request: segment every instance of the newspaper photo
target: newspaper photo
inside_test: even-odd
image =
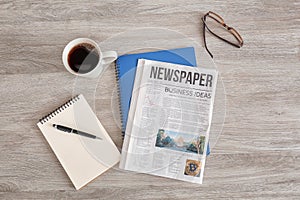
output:
[[[130,108],[121,157],[120,168],[133,171],[161,176],[185,181],[202,184],[209,133],[212,117],[213,106],[217,80],[217,71],[213,69],[207,69],[142,59],[141,58],[138,62]]]

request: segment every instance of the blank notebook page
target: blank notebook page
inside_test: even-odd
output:
[[[75,97],[40,120],[37,124],[46,139],[66,172],[71,180],[76,189],[79,189],[98,176],[117,163],[120,158],[120,153],[108,134],[88,104],[83,95],[80,95]],[[89,138],[73,134],[63,132],[56,129],[52,126],[54,124],[59,124],[92,134],[102,138],[102,140],[94,139]]]

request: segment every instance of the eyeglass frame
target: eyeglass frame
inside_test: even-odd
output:
[[[228,26],[225,22],[223,18],[217,14],[211,11],[210,11],[207,13],[201,18],[203,23],[203,32],[204,44],[205,48],[211,57],[213,58],[213,56],[211,52],[208,49],[206,41],[205,33],[206,27],[208,31],[216,37],[223,41],[228,43],[229,44],[238,48],[242,47],[243,45],[243,40],[239,33],[232,27]],[[232,42],[219,36],[212,31],[210,29],[206,23],[206,17],[209,17],[214,20],[218,23],[220,24],[228,31],[233,35],[238,42],[238,44]],[[219,18],[219,20],[213,16],[214,15]]]

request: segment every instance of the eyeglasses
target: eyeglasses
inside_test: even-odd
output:
[[[213,12],[209,11],[209,12],[205,14],[202,18],[203,24],[203,32],[204,42],[205,48],[212,58],[214,58],[213,57],[212,53],[208,50],[206,42],[205,32],[206,28],[211,34],[225,42],[226,42],[231,45],[236,47],[239,48],[243,46],[243,40],[239,33],[233,28],[228,26],[224,21],[222,17],[221,17],[217,14]],[[220,28],[222,31],[222,33],[220,33]],[[222,37],[220,36],[218,35],[222,35]]]

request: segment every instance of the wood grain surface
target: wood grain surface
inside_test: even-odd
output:
[[[0,169],[0,199],[224,199],[300,199],[300,193],[300,22],[300,0],[277,1],[273,0],[235,1],[182,0],[118,1],[57,1],[15,1],[8,0],[0,2]],[[98,83],[84,79],[77,79],[66,71],[61,60],[61,53],[68,41],[78,37],[88,37],[100,42],[114,35],[134,28],[151,27],[159,27],[175,30],[198,42],[203,45],[201,16],[210,10],[221,15],[229,25],[235,27],[244,39],[245,45],[240,49],[234,48],[211,36],[207,36],[208,44],[223,81],[226,93],[226,116],[222,134],[207,161],[203,186],[159,177],[118,170],[117,166],[107,172],[77,192],[36,125],[38,119],[45,115],[79,91],[89,92],[88,100],[93,103],[97,115],[119,148],[123,145],[118,123],[114,118],[113,92],[116,85],[113,67],[109,68]],[[129,41],[116,40],[115,45],[130,45]]]

